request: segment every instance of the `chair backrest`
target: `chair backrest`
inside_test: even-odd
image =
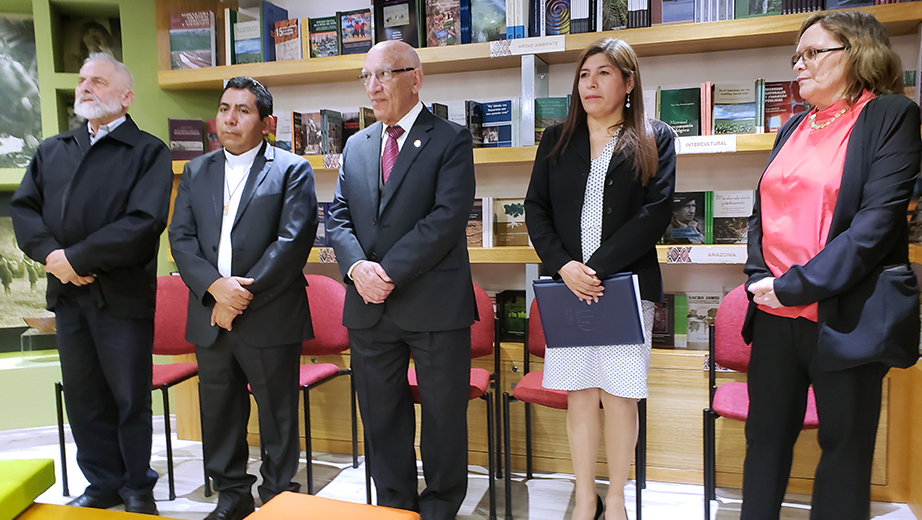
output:
[[[494,353],[495,328],[495,317],[493,308],[493,304],[489,296],[481,287],[474,283],[473,286],[479,318],[471,327],[471,357],[476,358],[490,355]]]
[[[329,277],[321,275],[305,275],[308,285],[306,289],[308,297],[311,321],[315,338],[303,342],[301,355],[326,355],[339,353],[349,348],[348,330],[342,325],[344,303],[346,290],[344,286],[337,281]]]
[[[533,299],[530,308],[528,323],[528,350],[530,354],[543,358],[545,357],[546,341],[540,317],[537,299]]]
[[[160,355],[177,355],[195,353],[195,346],[185,340],[189,291],[180,276],[168,275],[157,277],[157,286],[153,346],[153,354]]]
[[[744,284],[740,285],[728,293],[721,301],[715,319],[715,359],[718,364],[724,367],[741,372],[747,372],[750,356],[750,347],[742,338],[741,333],[749,303]]]

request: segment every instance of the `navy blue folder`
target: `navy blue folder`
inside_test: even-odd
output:
[[[643,323],[641,311],[639,288],[636,275],[629,273],[620,273],[602,281],[604,291],[598,302],[588,305],[577,298],[564,282],[550,279],[538,279],[532,283],[548,348],[564,347],[644,343]]]

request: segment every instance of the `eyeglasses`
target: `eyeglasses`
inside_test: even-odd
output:
[[[796,66],[797,63],[802,60],[806,64],[814,61],[819,54],[835,51],[843,50],[847,50],[848,46],[819,49],[808,49],[799,54],[792,55],[791,64],[792,68]]]
[[[370,72],[364,71],[358,78],[363,84],[367,85],[373,75],[379,82],[386,82],[390,81],[395,73],[411,71],[415,70],[414,66],[405,68],[397,69],[385,69],[374,72]]]

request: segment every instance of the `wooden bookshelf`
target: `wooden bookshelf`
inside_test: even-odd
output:
[[[784,45],[794,46],[801,24],[811,13],[759,17],[717,22],[672,24],[602,33],[588,33],[566,36],[566,51],[539,54],[542,60],[550,64],[573,63],[588,44],[603,36],[619,37],[630,43],[639,56],[679,55],[731,50],[754,49]],[[364,55],[352,55],[278,62],[224,66],[192,70],[164,70],[164,52],[168,56],[168,26],[158,19],[158,42],[165,41],[167,46],[158,45],[160,57],[159,85],[164,89],[222,89],[224,79],[242,75],[254,77],[269,87],[330,83],[357,80],[364,61]],[[429,74],[496,70],[519,67],[521,62],[518,56],[490,58],[488,42],[462,45],[418,49],[424,71]],[[891,37],[915,33],[922,19],[922,3],[910,2],[857,8],[873,14],[883,23]]]
[[[908,250],[910,262],[922,264],[922,244],[915,244],[911,243]]]

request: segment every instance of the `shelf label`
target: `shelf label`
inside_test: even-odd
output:
[[[707,246],[702,245],[698,246],[667,246],[666,264],[744,264],[747,259],[747,249],[745,245],[715,245]]]
[[[565,35],[556,35],[554,36],[524,38],[520,38],[509,40],[498,40],[490,42],[490,58],[497,57],[543,53],[556,52],[561,52],[565,50]]]
[[[676,154],[728,153],[737,152],[737,137],[734,133],[729,135],[695,136],[680,137],[676,139]]]

